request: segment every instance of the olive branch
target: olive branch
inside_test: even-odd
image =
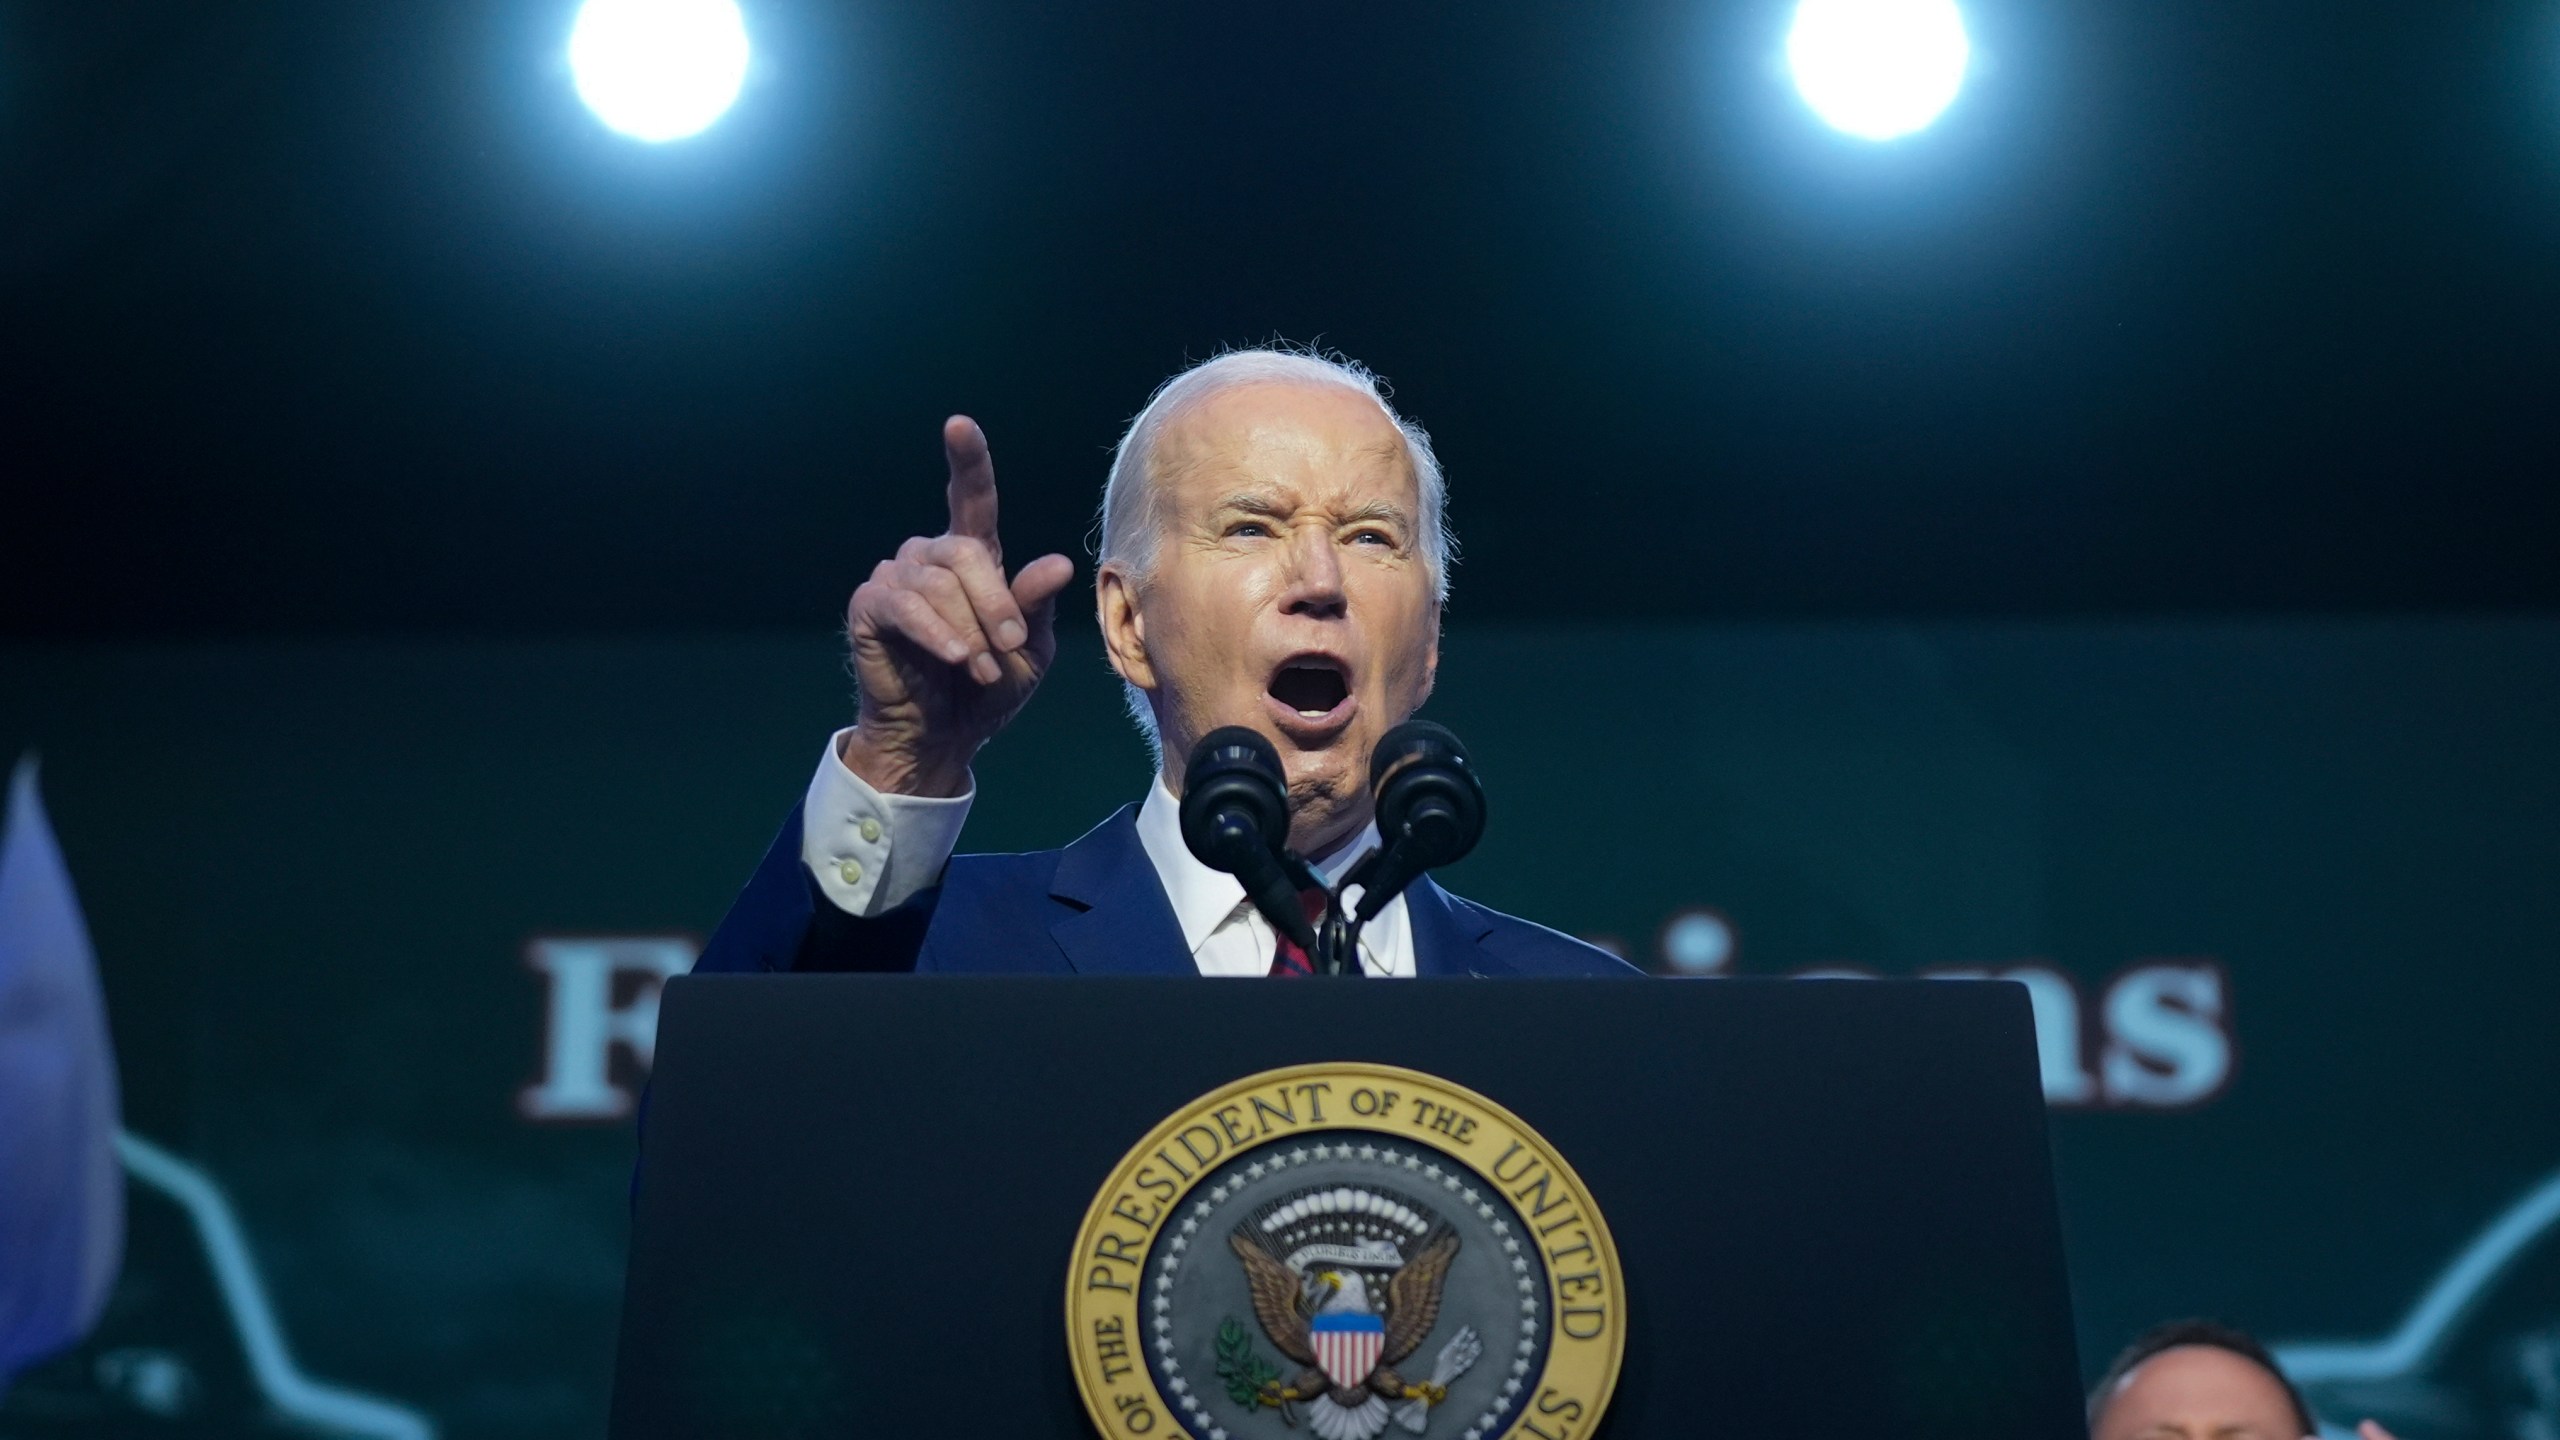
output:
[[[1249,1407],[1271,1402],[1265,1393],[1280,1379],[1280,1370],[1255,1351],[1250,1331],[1237,1319],[1230,1317],[1222,1322],[1216,1339],[1217,1373],[1235,1404]]]

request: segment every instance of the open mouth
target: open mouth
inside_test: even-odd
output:
[[[1348,680],[1339,662],[1326,657],[1310,656],[1291,660],[1280,667],[1267,687],[1268,694],[1284,708],[1309,721],[1321,720],[1333,714],[1349,697]]]

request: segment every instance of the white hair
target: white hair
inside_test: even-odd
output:
[[[1437,601],[1446,602],[1455,546],[1445,522],[1446,482],[1427,432],[1397,413],[1389,400],[1390,388],[1368,368],[1343,356],[1312,348],[1275,345],[1226,351],[1166,380],[1132,421],[1116,447],[1101,505],[1097,563],[1120,565],[1142,583],[1152,571],[1165,517],[1155,500],[1155,448],[1166,425],[1217,394],[1254,384],[1277,383],[1328,386],[1353,391],[1373,401],[1401,434],[1417,484],[1419,503],[1419,548]],[[1154,714],[1143,691],[1124,683],[1131,715],[1144,733],[1159,765],[1162,744]]]

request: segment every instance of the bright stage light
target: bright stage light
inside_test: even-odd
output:
[[[735,0],[587,0],[578,13],[569,42],[569,59],[579,96],[608,128],[654,144],[698,134],[727,110],[739,93],[751,47]]]
[[[1839,130],[1869,140],[1888,140],[1915,132],[1932,122],[1956,96],[1967,68],[1970,46],[1954,0],[1801,0],[1787,40],[1787,58],[1801,96],[1822,119]]]
[[[1730,922],[1713,910],[1695,909],[1678,915],[1666,925],[1661,938],[1661,951],[1677,973],[1693,975],[1720,974],[1733,958],[1737,940]]]

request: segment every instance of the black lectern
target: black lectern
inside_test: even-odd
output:
[[[1433,1440],[1686,1436],[2078,1440],[2084,1421],[2029,1009],[2020,987],[1977,981],[1249,981],[706,975],[666,987],[647,1117],[612,1417],[616,1438],[986,1435],[1081,1440],[1105,1433],[1238,1440],[1344,1433]],[[1395,1067],[1471,1091],[1563,1157],[1614,1244],[1616,1269],[1603,1277],[1517,1145],[1473,1170],[1429,1160],[1469,1123],[1380,1083],[1352,1129],[1356,1086],[1271,1085],[1178,1122],[1200,1098],[1260,1073],[1320,1074],[1324,1065]],[[1605,1415],[1538,1388],[1541,1369],[1601,1323],[1624,1345]],[[1078,1380],[1094,1364],[1145,1393],[1088,1411]],[[1068,1311],[1086,1291],[1132,1315],[1071,1334]],[[1212,1326],[1189,1339],[1171,1324],[1187,1295]],[[1107,1238],[1109,1225],[1144,1223],[1145,1244]],[[1464,1280],[1451,1250],[1492,1279]]]

